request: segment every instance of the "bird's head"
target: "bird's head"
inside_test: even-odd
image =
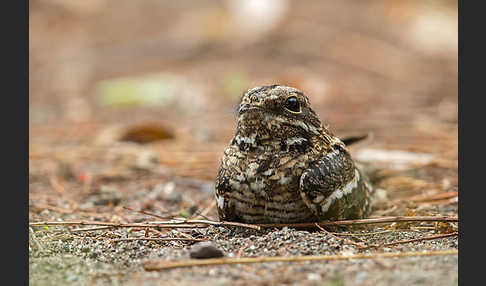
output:
[[[302,91],[292,87],[277,85],[272,85],[253,88],[244,93],[237,108],[238,124],[237,135],[247,141],[261,140],[261,142],[274,141],[273,143],[280,142],[289,143],[303,141],[307,141],[310,143],[312,138],[319,137],[324,140],[329,131],[323,127],[317,114],[312,110],[309,100]]]

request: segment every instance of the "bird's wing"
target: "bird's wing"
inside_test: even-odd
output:
[[[321,158],[310,165],[310,167],[303,172],[300,181],[299,189],[302,198],[306,204],[320,220],[331,220],[360,218],[365,216],[369,213],[370,205],[369,198],[371,185],[365,181],[367,180],[356,167],[348,152],[343,148],[336,148],[335,150],[322,156]]]
[[[231,192],[231,188],[229,185],[229,175],[226,173],[228,172],[225,168],[223,162],[219,167],[217,176],[215,184],[215,195],[217,206],[218,213],[221,220],[226,220],[230,219],[231,213],[232,213],[231,208],[228,204],[229,204],[229,200],[225,198],[225,192]]]

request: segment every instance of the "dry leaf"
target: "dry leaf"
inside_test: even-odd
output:
[[[130,128],[121,136],[120,141],[126,141],[140,143],[147,143],[155,141],[174,138],[173,132],[162,126],[154,124],[149,124],[145,125],[142,125]]]

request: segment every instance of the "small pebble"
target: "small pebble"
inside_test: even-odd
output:
[[[307,280],[316,281],[320,281],[322,279],[321,275],[320,275],[316,273],[309,273],[307,276]]]
[[[223,251],[218,248],[214,243],[210,242],[201,242],[196,244],[191,248],[190,253],[190,257],[199,259],[212,258],[223,257],[224,255]]]
[[[70,277],[69,275],[66,279],[66,282],[73,282],[78,280],[79,278],[78,276],[72,275]]]
[[[180,192],[176,190],[176,186],[174,182],[169,182],[164,186],[162,191],[163,199],[172,203],[181,203],[183,200],[181,192]]]

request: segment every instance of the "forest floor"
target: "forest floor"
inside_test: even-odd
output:
[[[175,120],[168,120],[177,125],[180,132],[174,132],[174,138],[146,144],[121,141],[124,123],[112,128],[103,123],[95,124],[40,126],[31,128],[29,216],[30,222],[51,222],[30,227],[29,255],[31,285],[97,285],[116,283],[127,285],[213,285],[240,284],[348,285],[457,285],[457,255],[421,257],[355,259],[344,261],[273,262],[264,263],[190,267],[147,272],[143,267],[147,261],[188,261],[190,247],[199,240],[213,241],[229,258],[323,255],[346,255],[458,250],[457,222],[391,222],[358,226],[320,229],[272,228],[257,230],[235,226],[194,225],[187,228],[170,227],[163,228],[131,226],[113,227],[95,225],[106,222],[115,224],[146,223],[174,218],[218,221],[214,197],[214,181],[221,154],[229,140],[201,142],[192,137],[197,132]],[[350,147],[356,158],[369,161],[361,161],[372,178],[378,197],[372,217],[409,216],[436,216],[457,217],[457,167],[454,161],[429,153],[418,153],[405,150],[373,148],[373,142],[365,143]],[[54,224],[70,221],[90,221],[94,225]],[[172,241],[152,241],[145,238],[176,238]],[[431,237],[440,236],[435,239],[407,242],[406,240]],[[81,142],[86,138],[92,138],[91,142]],[[223,120],[234,127],[234,122]],[[220,137],[228,139],[231,134]],[[139,238],[131,241],[124,238]],[[215,122],[212,126],[221,126]]]
[[[211,22],[200,31],[204,37],[189,33],[184,24],[223,18],[221,8],[209,6],[176,22],[180,10],[166,1],[156,1],[146,6],[127,1],[112,8],[110,22],[94,8],[64,7],[58,12],[63,1],[31,1],[29,168],[29,285],[405,285],[458,285],[458,267],[458,188],[457,57],[455,53],[422,53],[395,33],[408,27],[405,20],[383,19],[374,23],[375,16],[361,1],[315,1],[313,6],[295,5],[290,16],[271,33],[248,41]],[[372,180],[377,198],[370,218],[399,217],[449,217],[453,221],[430,221],[386,222],[346,226],[253,228],[192,222],[198,220],[218,222],[214,196],[214,184],[220,159],[236,128],[234,109],[240,95],[253,86],[274,83],[296,86],[307,94],[315,111],[338,137],[372,134],[367,140],[349,146],[352,156],[361,163]],[[331,260],[263,262],[180,267],[152,270],[147,265],[159,265],[160,261],[191,263],[189,252],[192,246],[202,240],[211,241],[224,252],[226,259],[331,256]],[[130,89],[136,95],[139,88],[147,93],[156,88],[159,102],[139,102],[141,97],[117,98],[117,91]],[[358,14],[361,22],[347,25],[335,10]],[[143,21],[154,16],[155,11],[165,11],[156,17],[160,25],[156,28]],[[162,221],[173,223],[162,228],[148,224]],[[187,32],[186,38],[177,38],[180,32]],[[362,259],[353,255],[369,255]]]

